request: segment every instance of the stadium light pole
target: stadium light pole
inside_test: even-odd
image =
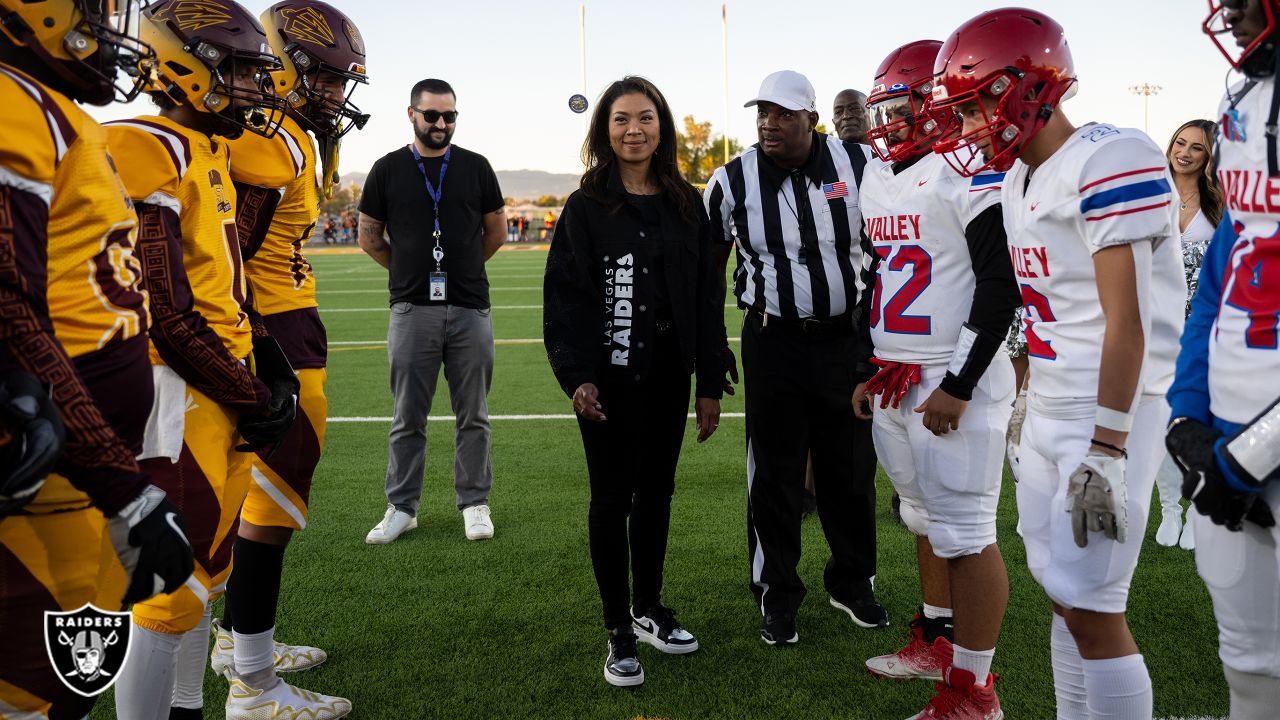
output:
[[[723,161],[726,166],[730,162],[730,156],[729,124],[730,118],[729,85],[728,62],[727,6],[727,2],[722,2],[722,37],[723,71],[724,100],[725,118],[723,132]]]
[[[585,0],[580,3],[580,55],[581,77],[581,92],[583,97],[587,97],[587,66],[585,22]],[[583,126],[584,136],[588,128],[589,120],[588,115],[583,113]]]
[[[1149,119],[1148,107],[1149,97],[1156,95],[1162,90],[1161,86],[1149,84],[1144,82],[1142,85],[1134,85],[1129,88],[1132,94],[1143,96],[1144,116],[1144,133],[1149,135],[1148,126],[1148,117]]]

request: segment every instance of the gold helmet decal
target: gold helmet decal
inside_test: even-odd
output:
[[[331,27],[323,15],[313,7],[284,9],[281,13],[285,20],[282,29],[290,38],[299,41],[332,48],[335,44],[335,36]]]
[[[177,0],[162,11],[170,16],[181,30],[189,33],[198,31],[208,27],[219,25],[232,19],[232,17],[223,4],[212,0]]]

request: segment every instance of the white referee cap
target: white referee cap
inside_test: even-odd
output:
[[[802,74],[789,70],[781,70],[768,75],[762,82],[757,97],[745,103],[743,107],[749,107],[762,102],[769,102],[794,111],[802,110],[816,112],[816,93],[810,81]]]

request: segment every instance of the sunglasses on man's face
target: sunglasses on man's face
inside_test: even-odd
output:
[[[446,124],[454,124],[458,115],[458,111],[445,111],[443,112],[432,109],[419,109],[413,108],[414,112],[421,114],[425,121],[429,124],[435,124],[442,116]]]

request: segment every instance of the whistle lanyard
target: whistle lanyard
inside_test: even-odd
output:
[[[451,154],[451,146],[446,150],[436,185],[432,184],[427,174],[423,160],[416,147],[412,142],[409,147],[422,176],[429,196],[433,200],[434,218],[433,238],[435,244],[432,254],[439,270],[444,257],[444,253],[440,243],[441,232],[439,207],[442,195],[443,182]]]

